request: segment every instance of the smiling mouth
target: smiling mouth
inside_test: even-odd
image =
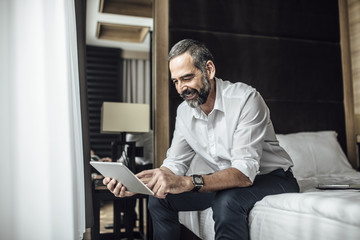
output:
[[[192,89],[189,89],[187,90],[181,94],[181,97],[185,100],[189,101],[194,99],[194,97],[195,99],[198,93],[196,90]]]
[[[194,92],[185,96],[186,100],[191,100],[195,98],[196,96],[196,92]]]

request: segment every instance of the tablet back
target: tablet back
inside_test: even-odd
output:
[[[96,162],[92,161],[89,163],[105,177],[109,177],[115,179],[119,182],[121,182],[125,187],[126,185],[127,190],[132,192],[150,195],[154,195],[154,193],[137,177],[123,164],[118,162]]]

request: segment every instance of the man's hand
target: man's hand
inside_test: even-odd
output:
[[[103,157],[105,158],[101,158],[100,161],[103,162],[112,162],[112,159],[108,157]]]
[[[109,190],[117,197],[129,197],[135,195],[136,193],[131,192],[127,191],[126,187],[120,182],[118,182],[114,179],[108,178],[110,177],[105,177],[103,180],[103,184],[106,185]]]
[[[176,194],[192,190],[193,189],[193,185],[191,177],[183,176],[179,176],[175,175],[172,171],[165,167],[161,167],[156,169],[146,170],[139,173],[137,175],[154,193],[156,197],[161,198],[165,198],[168,193]]]

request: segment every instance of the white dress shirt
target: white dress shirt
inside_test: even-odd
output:
[[[214,108],[208,116],[199,108],[191,108],[185,101],[178,107],[174,134],[171,145],[167,152],[167,156],[162,165],[168,168],[177,175],[185,175],[195,154],[199,155],[214,172],[231,167],[238,169],[252,181],[254,180],[257,174],[264,174],[280,168],[286,170],[293,165],[292,160],[282,147],[279,146],[270,117],[270,112],[260,94],[253,88],[243,83],[232,83],[215,77],[216,87],[216,96]]]

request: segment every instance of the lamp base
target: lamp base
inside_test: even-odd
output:
[[[131,171],[135,173],[136,171],[135,163],[135,159],[136,151],[135,142],[117,141],[112,141],[111,144],[112,160],[113,162],[117,161],[118,158],[119,160],[119,155],[118,153],[120,148],[122,155],[125,151],[125,156],[124,160],[125,164]],[[126,147],[127,145],[127,149]]]

